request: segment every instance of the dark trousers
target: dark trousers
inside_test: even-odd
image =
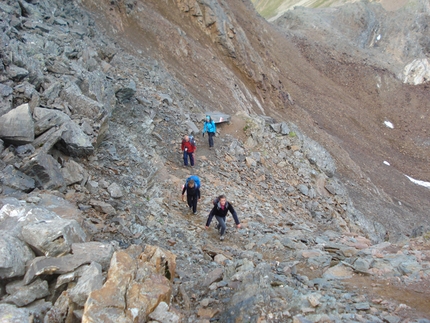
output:
[[[197,205],[198,199],[196,195],[187,195],[187,202],[189,207],[192,208],[193,213],[196,213],[197,207]]]
[[[224,235],[226,230],[226,217],[223,217],[215,215],[216,218],[218,222],[218,224],[217,228],[220,229],[220,235]]]
[[[190,160],[190,165],[193,166],[194,166],[194,154],[192,153],[190,153],[186,151],[184,151],[183,157],[184,161],[184,165],[187,166],[188,166],[188,157]]]
[[[209,147],[213,147],[214,145],[213,136],[214,138],[215,133],[211,132],[208,132],[208,135]]]

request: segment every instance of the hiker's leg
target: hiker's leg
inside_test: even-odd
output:
[[[216,218],[221,228],[220,233],[221,235],[225,235],[224,234],[226,230],[226,228],[225,217],[217,216],[216,214]]]
[[[190,209],[193,205],[193,199],[192,201],[193,196],[189,195],[187,195],[187,203]]]
[[[189,153],[190,161],[191,166],[194,166],[194,153]]]
[[[214,145],[214,139],[213,139],[215,135],[215,133],[211,133],[210,140],[211,141],[210,144],[212,148]]]
[[[193,196],[192,199],[193,214],[194,213],[196,213],[197,209],[197,196]]]
[[[184,166],[188,166],[188,154],[185,150],[183,154]]]

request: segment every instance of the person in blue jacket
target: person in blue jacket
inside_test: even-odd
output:
[[[214,145],[214,143],[213,138],[216,132],[216,127],[215,123],[208,114],[205,119],[204,125],[202,133],[203,137],[206,132],[207,132],[208,136],[209,148],[211,150]]]

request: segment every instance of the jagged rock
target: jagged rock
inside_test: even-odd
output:
[[[64,188],[66,184],[60,170],[60,166],[56,160],[52,156],[42,152],[40,152],[35,156],[24,160],[24,163],[20,170],[35,180],[36,187],[44,189],[59,189]]]
[[[138,247],[130,248],[125,251],[116,251],[112,258],[107,281],[100,290],[94,291],[90,294],[85,305],[82,322],[93,322],[97,321],[110,322],[132,322],[137,319],[145,321],[149,315],[157,307],[160,302],[169,302],[171,291],[170,280],[174,278],[176,264],[174,255],[167,251],[156,247],[147,245],[144,252],[138,256]],[[137,256],[136,260],[133,259]]]
[[[181,317],[177,314],[170,311],[169,310],[169,306],[168,304],[164,302],[160,302],[156,308],[153,312],[149,314],[149,318],[161,323],[177,323],[181,322]]]
[[[223,268],[219,267],[220,268],[215,268],[215,269],[208,273],[203,283],[201,284],[204,286],[210,286],[212,283],[221,281],[223,276],[224,272]]]
[[[102,271],[101,265],[95,262],[93,262],[83,270],[82,275],[79,279],[74,287],[69,290],[69,296],[71,300],[83,308],[88,297],[92,291],[97,290],[101,288],[103,284],[103,280]]]
[[[110,244],[94,241],[89,242],[81,243],[76,243],[72,244],[72,253],[78,257],[87,255],[95,262],[101,265],[103,270],[108,270],[109,266],[114,250],[113,246]]]
[[[38,299],[40,299],[50,295],[48,288],[48,284],[46,280],[36,279],[34,282],[28,285],[24,285],[22,281],[16,281],[6,285],[6,291],[9,295],[3,299],[8,303],[12,303],[20,307],[27,305]]]
[[[0,183],[3,185],[4,193],[8,190],[5,188],[10,188],[17,191],[28,192],[32,191],[35,187],[35,181],[30,177],[18,170],[13,167],[12,165],[8,165],[0,174]]]
[[[231,121],[231,116],[227,114],[217,111],[213,111],[211,112],[206,112],[206,115],[209,115],[214,122],[216,123],[220,123],[227,122],[227,123]]]
[[[68,220],[59,218],[47,221],[40,221],[23,226],[22,233],[24,239],[39,255],[43,255],[53,257],[61,256],[70,252],[72,243],[85,242],[86,236],[79,224],[74,220]]]
[[[70,121],[70,117],[64,113],[60,111],[53,109],[48,109],[44,108],[36,107],[33,112],[33,116],[36,121],[34,127],[34,131],[36,136],[38,136],[47,130],[55,126],[60,126],[64,123]]]
[[[26,262],[31,260],[34,258],[34,254],[32,250],[24,242],[13,236],[8,232],[0,229],[0,278],[2,279],[15,277],[24,275]]]
[[[13,106],[13,98],[12,93],[13,95],[13,89],[9,86],[5,84],[0,83],[0,116],[1,116],[12,110]]]
[[[67,291],[63,291],[60,296],[59,296],[50,310],[46,313],[44,322],[47,323],[56,323],[65,322],[67,318],[68,319],[72,319],[73,315],[73,311],[69,310],[70,299]]]
[[[85,170],[81,165],[71,159],[64,164],[63,168],[61,168],[61,173],[66,183],[66,185],[71,185],[77,183],[82,183],[88,176],[87,172]]]
[[[30,320],[30,313],[28,309],[24,308],[19,308],[14,305],[10,304],[0,304],[0,322],[14,323],[18,323],[27,322]]]
[[[94,148],[89,138],[82,130],[77,124],[72,121],[64,122],[64,130],[61,135],[61,139],[56,143],[56,147],[60,150],[69,155],[75,157],[82,157],[93,153]]]
[[[108,215],[115,215],[116,213],[116,211],[114,207],[110,204],[105,202],[99,201],[93,199],[89,201],[89,204],[95,208],[97,210],[107,214]]]
[[[28,156],[34,153],[35,151],[34,145],[33,147],[32,144],[27,144],[25,145],[21,145],[17,147],[16,146],[15,153],[19,156],[17,157],[23,158]]]
[[[112,183],[107,189],[112,198],[120,198],[124,195],[123,194],[121,187],[116,183]]]
[[[129,80],[131,81],[125,86],[118,90],[117,90],[115,94],[119,102],[124,103],[128,101],[133,97],[136,92],[136,84],[133,80]]]
[[[24,144],[31,143],[34,139],[34,124],[29,106],[28,104],[23,104],[1,116],[0,117],[0,137],[4,140],[11,143],[16,144]]]
[[[25,69],[14,65],[10,65],[7,70],[9,78],[13,80],[18,82],[25,78],[29,73],[30,72]]]

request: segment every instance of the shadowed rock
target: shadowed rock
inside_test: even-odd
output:
[[[29,106],[28,104],[23,104],[1,116],[0,119],[0,137],[4,140],[11,143],[16,144],[24,144],[31,143],[34,139],[34,124]]]
[[[20,276],[24,275],[26,262],[34,258],[34,254],[30,248],[22,241],[3,230],[0,230],[0,278],[2,279]]]

